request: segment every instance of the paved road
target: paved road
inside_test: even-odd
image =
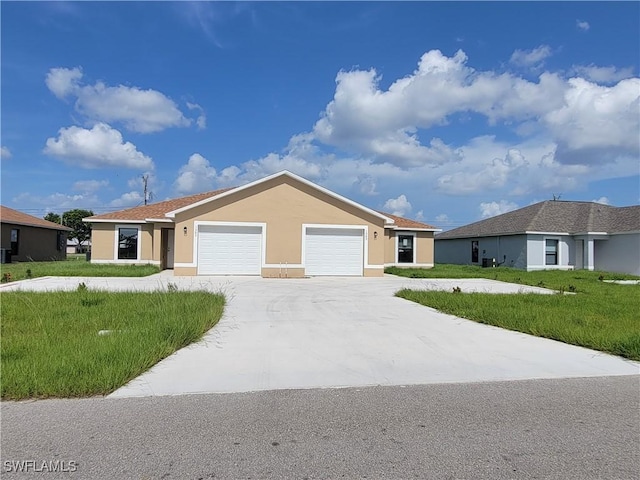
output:
[[[640,376],[578,379],[542,380],[352,389],[287,390],[232,394],[217,394],[116,399],[53,400],[2,404],[2,470],[6,471],[6,461],[35,460],[39,462],[57,459],[79,463],[76,473],[37,475],[6,473],[2,478],[129,479],[171,478],[190,479],[384,478],[483,479],[636,479],[640,470],[640,398]]]

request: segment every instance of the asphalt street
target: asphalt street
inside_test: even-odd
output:
[[[339,478],[530,479],[540,478],[577,479],[636,479],[640,470],[640,376],[629,376],[361,388],[263,391],[250,393],[212,394],[130,398],[104,398],[2,402],[2,478],[125,479],[177,478],[184,479]],[[14,473],[17,463],[31,460],[37,465],[57,460],[66,469],[72,461],[76,472],[62,473]]]

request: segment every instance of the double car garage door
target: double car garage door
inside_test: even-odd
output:
[[[200,225],[198,231],[198,275],[261,275],[263,248],[263,232],[261,226],[208,226]],[[305,274],[310,276],[331,275],[361,276],[363,272],[364,246],[363,230],[347,228],[314,228],[308,227],[305,232],[304,245],[304,254]]]

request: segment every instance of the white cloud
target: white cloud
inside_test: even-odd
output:
[[[378,195],[379,192],[376,191],[377,184],[375,178],[372,176],[367,174],[357,175],[357,180],[353,182],[354,185],[358,190],[361,193],[368,196]]]
[[[544,136],[558,144],[557,160],[564,163],[573,162],[569,155],[575,150],[589,162],[612,163],[618,155],[637,156],[638,106],[640,94],[637,78],[626,79],[611,87],[603,86],[580,77],[566,79],[555,73],[543,72],[535,83],[509,73],[498,74],[492,71],[477,71],[467,65],[467,56],[460,50],[451,58],[436,50],[424,53],[415,72],[391,83],[387,91],[379,88],[380,79],[375,70],[338,72],[335,95],[312,130],[316,141],[348,151],[380,163],[386,162],[407,169],[419,168],[424,165],[435,167],[461,161],[462,147],[449,145],[439,138],[432,138],[425,145],[418,136],[420,130],[448,123],[452,114],[473,112],[485,116],[490,124],[504,122],[519,133],[528,136]],[[606,67],[584,67],[582,74],[604,80],[613,80],[630,73],[628,69],[610,70]],[[514,60],[527,65],[543,61],[551,52],[550,47],[543,45],[532,51],[515,55]]]
[[[8,147],[4,146],[1,146],[0,149],[0,158],[3,160],[10,159],[12,156],[12,154]]]
[[[60,129],[58,138],[51,138],[47,139],[44,153],[53,156],[80,167],[87,168],[119,167],[137,169],[153,169],[153,162],[151,158],[138,151],[135,145],[130,142],[124,142],[121,133],[117,130],[104,123],[98,123],[90,130],[75,126]]]
[[[72,195],[58,192],[44,196],[35,195],[27,192],[24,192],[13,198],[13,202],[20,205],[22,209],[27,209],[42,208],[43,214],[36,216],[41,216],[50,211],[59,212],[75,208],[90,209],[93,207],[101,205],[101,203],[97,196],[92,194],[74,194]]]
[[[613,66],[603,67],[599,67],[592,64],[587,66],[574,66],[572,70],[577,74],[592,82],[609,84],[618,82],[621,80],[633,77],[633,67],[617,68]]]
[[[125,193],[116,199],[113,200],[108,204],[113,207],[126,208],[135,207],[144,204],[144,199],[141,193],[137,191],[130,191],[132,192]]]
[[[86,193],[91,193],[96,191],[104,187],[109,185],[109,180],[82,180],[80,181],[76,181],[73,185],[74,190]]]
[[[453,223],[448,215],[443,213],[444,214],[440,214],[435,217],[436,222],[441,225],[447,225]]]
[[[576,24],[577,28],[583,31],[587,31],[590,29],[590,25],[587,21],[577,20],[576,19]]]
[[[196,110],[200,113],[196,121],[196,124],[199,130],[202,130],[206,128],[206,113],[205,115],[204,110],[200,105],[193,103],[187,102],[187,107],[191,110]]]
[[[522,50],[516,49],[511,56],[510,61],[513,64],[522,67],[530,67],[537,68],[543,65],[545,59],[552,55],[551,47],[547,45],[541,45],[531,50]]]
[[[543,117],[543,121],[559,145],[558,160],[562,162],[575,163],[579,162],[586,163],[613,161],[612,155],[624,153],[638,157],[640,150],[638,135],[640,128],[640,79],[636,78],[623,80],[611,87],[601,86],[581,78],[568,79],[568,88],[565,92],[563,106],[546,113]]]
[[[515,210],[518,208],[518,205],[512,202],[501,200],[498,202],[484,202],[479,205],[479,210],[480,208],[482,218],[488,218]]]
[[[411,211],[412,207],[411,203],[409,202],[404,194],[402,194],[396,198],[392,198],[387,200],[382,209],[393,215],[401,216],[405,216]]]
[[[607,196],[601,196],[600,198],[592,200],[592,202],[598,203],[606,205],[610,205],[610,202]]]
[[[195,153],[189,157],[188,163],[180,168],[178,177],[175,182],[174,186],[176,191],[183,194],[188,193],[192,193],[205,191],[213,189],[217,173],[215,168],[211,166],[209,161],[199,153]]]
[[[414,217],[416,221],[424,221],[425,217],[424,216],[424,212],[425,211],[421,210],[417,212]]]
[[[83,75],[82,71],[80,67],[76,67],[72,69],[64,68],[51,68],[46,77],[45,82],[50,91],[58,98],[63,99],[67,97],[79,89],[79,82]]]
[[[156,90],[149,89],[145,90],[137,87],[128,87],[123,85],[109,86],[102,82],[98,82],[93,85],[84,85],[80,83],[83,76],[82,70],[77,67],[72,69],[62,68],[52,68],[47,75],[45,82],[48,88],[59,98],[76,97],[75,109],[92,121],[111,122],[118,122],[123,124],[126,129],[140,133],[147,133],[160,131],[170,127],[179,127],[191,125],[191,120],[186,118],[171,99]],[[203,122],[198,119],[198,124]]]

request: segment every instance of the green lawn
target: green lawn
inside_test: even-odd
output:
[[[79,257],[71,257],[66,260],[59,261],[37,262],[22,262],[0,265],[0,276],[3,282],[7,280],[6,273],[10,277],[10,281],[13,281],[46,276],[76,276],[99,277],[141,277],[150,275],[160,272],[159,267],[152,265],[125,265],[93,264],[85,260],[86,256]]]
[[[398,292],[398,296],[456,316],[504,328],[518,331],[603,351],[640,361],[640,285],[621,285],[604,282],[600,279],[639,279],[633,276],[580,270],[527,272],[503,267],[488,269],[477,267],[450,265],[439,265],[430,270],[414,269],[405,270],[393,268],[386,272],[416,278],[485,278],[527,285],[541,286],[565,292],[576,292],[570,295],[506,294],[493,294],[414,291],[406,289]]]
[[[150,293],[128,292],[113,293],[93,291],[80,288],[74,292],[2,292],[2,322],[0,328],[2,347],[0,351],[1,373],[1,395],[3,399],[14,399],[60,397],[79,397],[108,394],[123,385],[175,351],[201,338],[203,334],[215,325],[221,317],[225,301],[222,295],[201,292],[158,291]],[[110,330],[107,335],[98,335],[101,330]]]

